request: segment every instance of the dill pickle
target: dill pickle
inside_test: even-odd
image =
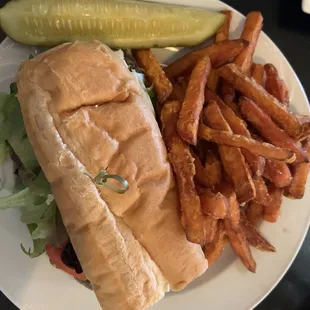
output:
[[[114,48],[144,48],[174,46],[190,46],[200,43],[214,34],[224,22],[225,16],[218,12],[209,11],[204,9],[139,1],[111,0],[14,0],[7,3],[0,11],[0,24],[3,31],[15,41],[29,45],[54,46],[68,41],[81,40],[87,41],[96,39]]]

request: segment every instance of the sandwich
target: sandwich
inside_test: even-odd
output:
[[[208,265],[200,245],[188,242],[180,221],[178,192],[162,138],[150,99],[136,75],[129,70],[121,53],[113,51],[108,47],[96,41],[91,43],[83,42],[65,43],[23,63],[17,75],[18,98],[27,135],[35,155],[48,182],[73,248],[85,276],[91,284],[102,309],[135,310],[146,309],[161,299],[170,289],[176,291],[181,290],[206,271]]]

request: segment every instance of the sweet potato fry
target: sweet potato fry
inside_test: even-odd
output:
[[[232,109],[236,116],[241,117],[241,114],[238,106],[235,101],[230,101],[226,100],[226,102],[224,99],[225,104]]]
[[[200,171],[204,169],[201,159],[201,157],[197,152],[197,151],[192,149],[191,153],[193,158],[194,158],[194,161],[196,173],[195,177],[196,179],[196,176],[199,172]],[[207,182],[206,184],[198,182],[201,186],[205,187],[209,187],[208,186]],[[197,181],[204,178],[198,176],[197,180],[194,181]]]
[[[178,134],[182,139],[190,144],[197,145],[197,134],[199,122],[200,115],[202,110],[205,99],[204,93],[207,79],[209,73],[211,69],[211,65],[210,58],[207,56],[198,61],[191,75],[189,83],[186,92],[185,98],[179,115],[179,119],[177,125]]]
[[[199,138],[196,145],[191,147],[191,148],[197,155],[201,161],[202,162],[206,161],[205,160],[205,153],[208,148],[207,142]]]
[[[254,102],[249,99],[245,97],[241,97],[239,102],[240,104],[241,112],[246,119],[255,127],[266,140],[275,145],[281,147],[291,150],[296,154],[296,162],[308,161],[308,157],[302,148],[301,144],[290,137],[285,131],[280,129],[272,120],[270,116],[257,106]]]
[[[202,187],[201,185],[196,182],[195,185],[198,196],[199,196],[203,195],[206,189],[207,189],[206,187]]]
[[[284,81],[279,77],[278,72],[274,65],[270,64],[266,64],[265,63],[264,68],[266,75],[266,80],[265,89],[279,101],[287,106],[289,106],[289,92],[287,87]]]
[[[310,122],[310,118],[309,115],[295,115],[295,116],[298,120],[301,125],[304,126],[302,125],[306,125]],[[302,138],[302,139],[299,140],[301,141],[306,140],[304,139],[306,138]]]
[[[260,204],[254,201],[251,201],[248,205],[246,212],[246,215],[248,220],[252,225],[257,226],[262,218],[263,216],[264,211],[264,207]]]
[[[307,115],[295,115],[295,116],[298,120],[301,125],[302,129],[302,132],[298,138],[299,141],[303,141],[310,136],[310,117]]]
[[[255,80],[258,85],[263,85],[264,75],[264,66],[262,64],[254,63],[253,63],[251,67],[251,77]]]
[[[179,117],[179,113],[181,109],[181,103],[177,101],[168,101],[164,106],[164,107],[161,112],[162,132],[164,141],[168,151],[172,148],[172,145],[175,139],[177,141],[180,140],[180,139],[177,133],[177,122]]]
[[[285,195],[290,198],[295,199],[299,199],[303,198],[308,177],[310,169],[310,164],[308,163],[301,163],[294,166],[293,166],[291,170],[292,170],[293,178],[291,185],[287,188],[285,190]],[[310,138],[307,138],[303,143],[303,147],[308,156],[310,156]]]
[[[206,88],[205,97],[206,102],[210,100],[214,100],[218,105],[225,119],[229,125],[233,133],[247,137],[251,138],[250,132],[248,131],[246,123],[234,113],[234,111],[221,100],[216,94],[207,89]],[[263,171],[264,171],[265,161],[263,157],[259,157],[244,149],[241,151],[250,167],[252,171],[254,177],[258,177],[258,176],[262,175]]]
[[[230,245],[235,253],[240,259],[246,268],[250,271],[254,273],[255,273],[256,269],[256,263],[253,257],[247,240],[242,230],[239,225],[234,225],[227,219],[224,220],[226,233],[228,237]]]
[[[297,139],[304,137],[308,130],[309,123],[305,123],[302,127],[296,116],[290,113],[287,108],[271,95],[262,87],[256,83],[254,79],[248,77],[234,64],[228,64],[218,69],[219,75],[231,83],[233,87],[252,100],[261,108],[271,116],[273,120],[291,136]]]
[[[225,80],[222,80],[221,82],[220,93],[221,97],[224,101],[226,103],[230,105],[232,105],[236,96],[236,93],[234,88],[230,83]],[[236,108],[238,112],[238,106],[234,107],[234,112]]]
[[[222,180],[222,165],[219,157],[217,152],[213,149],[209,149],[206,153],[205,164],[204,168],[205,168],[206,175],[208,176],[208,183],[209,181],[208,187],[212,188],[212,189],[217,187],[221,182]]]
[[[264,170],[265,164],[265,158],[256,155],[249,151],[245,149],[241,149],[241,151],[247,162],[253,174],[253,177],[256,178],[262,175]]]
[[[186,88],[183,88],[182,85],[179,84],[181,83],[175,82],[173,85],[172,91],[170,95],[169,100],[173,101],[176,100],[180,102],[183,102],[184,98],[185,98]]]
[[[279,188],[283,188],[291,184],[292,180],[292,176],[289,167],[283,162],[272,160],[266,160],[265,165],[265,169],[263,175],[266,179],[270,180],[273,183]]]
[[[250,244],[251,245],[262,251],[273,252],[277,251],[276,250],[257,230],[255,226],[248,221],[246,215],[242,212],[241,211],[240,225],[246,238]]]
[[[262,176],[276,185],[276,187],[282,188],[287,186],[291,183],[292,179],[292,176],[289,168],[288,165],[283,162],[275,160],[266,159],[265,164],[265,168]],[[263,142],[263,139],[260,137],[252,135],[254,136],[256,140]]]
[[[178,143],[173,143],[169,154],[169,158],[176,176],[179,191],[181,206],[186,225],[185,229],[188,241],[199,244],[204,245],[206,241],[205,236],[206,236],[205,229],[205,216],[202,215],[201,210],[200,201],[196,191],[193,179],[195,173],[191,155],[187,146],[180,140]]]
[[[239,135],[234,134],[227,131],[213,129],[204,125],[200,123],[198,133],[199,137],[208,141],[217,143],[223,145],[246,149],[252,153],[258,156],[262,156],[267,158],[284,161],[289,163],[294,162],[296,158],[295,154],[291,151],[286,149],[280,148],[267,143],[262,143],[258,141]]]
[[[199,59],[205,56],[209,56],[212,64],[214,68],[222,64],[226,63],[232,58],[239,54],[247,45],[248,47],[248,42],[239,38],[238,40],[232,40],[216,43],[205,48],[195,51],[191,53],[187,54],[174,62],[168,65],[164,70],[168,78],[171,80],[179,76],[190,73],[196,64]]]
[[[205,222],[204,220],[205,226],[204,225],[205,237],[205,244],[207,244],[211,243],[214,239],[218,229],[218,220],[210,216],[204,216]]]
[[[268,192],[268,189],[262,177],[258,177],[260,178],[253,179],[253,181],[256,191],[256,196],[253,200],[258,203],[264,206],[268,205],[271,201],[271,198]]]
[[[205,99],[206,103],[211,100],[216,102],[220,109],[224,117],[228,123],[234,133],[250,137],[250,134],[247,129],[246,124],[242,119],[237,116],[233,109],[232,109],[228,106],[227,106],[226,102],[223,102],[219,96],[210,90],[210,89],[206,88],[205,93]]]
[[[139,66],[144,70],[146,75],[150,80],[153,84],[157,95],[158,101],[161,105],[169,97],[172,91],[172,85],[168,78],[153,54],[150,49],[140,49],[138,50],[133,50],[132,52]]]
[[[216,36],[216,42],[220,42],[225,41],[229,39],[229,32],[232,15],[232,11],[228,10],[224,10],[220,12],[226,15],[226,18],[224,23],[221,28],[217,31]]]
[[[184,100],[187,88],[188,87],[189,77],[185,76],[181,76],[180,78],[179,76],[173,84],[173,87],[172,92],[169,98],[171,102],[171,100],[176,100],[180,102],[183,102]]]
[[[228,175],[231,179],[234,185],[235,190],[240,204],[252,200],[255,196],[255,190],[250,173],[240,149],[234,147],[219,145],[219,151],[222,163],[225,170]],[[227,131],[231,134],[231,130],[228,124],[225,120],[216,102],[212,101],[207,105],[204,111],[204,117],[206,121],[211,128]]]
[[[302,199],[304,195],[305,191],[305,187],[307,182],[308,175],[310,170],[310,163],[301,163],[294,166],[293,166],[291,170],[292,170],[293,178],[292,182],[288,188],[286,188],[284,192],[286,197],[293,199]]]
[[[180,103],[176,101],[167,102],[162,109],[161,118],[163,130],[163,137],[168,149],[168,157],[175,173],[178,186],[181,205],[181,216],[188,240],[191,242],[204,245],[206,241],[206,232],[205,217],[201,211],[200,199],[196,191],[194,181],[195,169],[189,146],[179,138],[176,132],[176,128],[179,112],[181,107]]]
[[[230,220],[230,222],[234,224],[235,225],[239,225],[240,217],[240,208],[235,191],[233,187],[229,182],[223,181],[220,186],[219,190],[227,199],[229,204],[226,218]]]
[[[218,74],[216,69],[212,69],[208,77],[207,84],[207,88],[214,92],[216,92],[217,91],[220,78]]]
[[[218,228],[217,232],[212,242],[206,245],[204,249],[204,253],[207,260],[208,260],[209,266],[213,265],[216,262],[223,252],[226,244],[227,243],[227,239],[225,231],[224,224],[222,221],[219,221]]]
[[[308,138],[302,142],[303,149],[304,149],[306,153],[310,158],[310,138]]]
[[[201,186],[203,187],[207,187],[214,188],[215,186],[213,180],[212,174],[203,166],[199,157],[193,152],[192,153],[192,157],[194,158],[195,172],[194,180]]]
[[[232,16],[232,12],[228,10],[224,10],[220,12],[224,14],[225,14],[226,18],[224,23],[222,27],[220,28],[216,34],[216,40],[215,38],[216,43],[228,40],[229,38],[229,32],[230,24]],[[218,87],[219,81],[220,79],[218,74],[217,73],[216,69],[212,69],[209,75],[207,82],[207,87],[211,90],[215,92],[216,92]]]
[[[253,12],[248,13],[241,36],[241,38],[249,42],[248,46],[244,48],[234,60],[234,64],[238,66],[242,72],[249,73],[251,66],[252,62],[252,58],[256,47],[258,38],[262,28],[263,22],[263,18],[260,12],[253,11]],[[235,98],[235,92],[234,87],[229,81],[223,80],[221,87],[221,95],[225,102],[232,102]]]
[[[235,95],[235,91],[233,87],[228,83],[224,80],[221,80],[220,89],[219,93],[221,98],[217,97],[220,99],[222,99],[226,106],[227,105],[235,114],[235,115],[239,117],[240,116],[240,112],[238,107],[236,103],[234,101]],[[209,100],[213,100],[217,101],[215,99],[209,98]],[[212,89],[210,88],[208,89],[212,91]],[[218,72],[217,70],[217,75],[219,75]],[[216,94],[213,95],[217,96]]]
[[[179,76],[181,77],[177,77],[176,80],[179,84],[185,91],[186,93],[186,89],[187,89],[190,78],[190,76]]]
[[[280,214],[280,208],[282,203],[283,189],[281,189],[277,188],[274,184],[270,183],[268,187],[269,194],[271,197],[271,203],[267,206],[265,206],[264,210],[264,214],[263,216],[264,220],[268,221],[269,222],[276,222]]]
[[[211,189],[204,189],[200,195],[199,194],[201,205],[201,206],[203,213],[216,219],[223,219],[226,217],[229,205],[229,203],[227,199],[224,195],[219,192],[212,191]]]
[[[248,12],[245,22],[243,30],[241,35],[241,39],[247,40],[250,44],[235,58],[234,63],[240,67],[241,71],[248,73],[251,67],[252,59],[257,43],[263,24],[263,18],[261,12],[257,11]]]

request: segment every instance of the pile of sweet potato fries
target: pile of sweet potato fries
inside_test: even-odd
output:
[[[228,242],[236,254],[249,271],[255,272],[256,266],[249,244],[263,251],[275,252],[275,248],[258,232],[257,227],[261,221],[276,222],[279,216],[283,195],[297,200],[303,197],[310,167],[309,159],[310,153],[310,117],[293,114],[289,109],[289,93],[285,83],[279,76],[276,68],[271,64],[261,64],[253,63],[252,59],[263,24],[263,18],[260,12],[253,11],[247,15],[240,40],[229,40],[229,31],[232,11],[222,11],[226,16],[226,21],[216,35],[216,42],[208,47],[191,52],[162,69],[150,50],[146,49],[133,51],[136,60],[154,86],[159,104],[156,110],[159,115],[164,140],[168,150],[168,156],[174,171],[179,190],[181,209],[181,221],[189,241],[201,245],[210,265],[217,261]]]

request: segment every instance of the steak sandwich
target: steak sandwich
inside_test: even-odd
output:
[[[50,184],[68,234],[87,279],[91,282],[102,309],[125,310],[147,308],[162,298],[169,289],[180,290],[203,273],[208,267],[200,246],[188,242],[180,222],[178,195],[171,168],[167,159],[167,154],[149,97],[134,74],[130,72],[120,52],[115,52],[98,42],[88,43],[76,42],[61,45],[23,63],[17,76],[18,96],[27,133],[41,167]],[[126,180],[129,186],[126,192],[121,194],[94,182],[94,177],[103,169]]]

